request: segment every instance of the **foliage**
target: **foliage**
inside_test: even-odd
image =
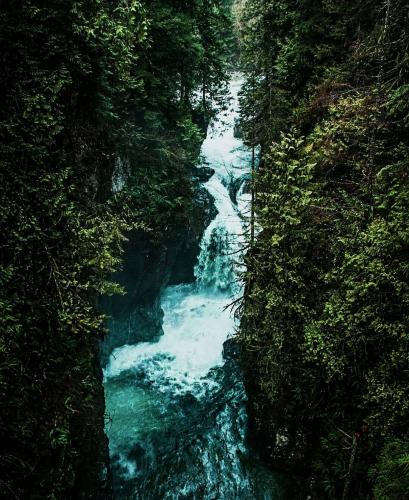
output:
[[[122,249],[129,230],[147,231],[160,241],[166,238],[166,227],[180,219],[186,220],[191,198],[191,170],[207,124],[215,109],[225,105],[226,58],[223,39],[229,27],[228,3],[220,0],[187,2],[181,0],[73,1],[53,0],[45,4],[28,0],[5,3],[0,14],[1,73],[0,136],[0,226],[2,237],[0,251],[0,389],[2,408],[0,416],[0,496],[7,498],[108,498],[107,445],[103,430],[104,406],[97,343],[104,333],[104,319],[96,306],[100,294],[123,293],[110,277],[120,264]],[[195,98],[203,86],[204,100]]]
[[[348,498],[404,498],[404,493],[386,497],[384,491],[406,491],[405,479],[389,474],[386,456],[393,453],[387,444],[398,439],[403,448],[409,439],[406,422],[409,416],[408,258],[409,229],[406,215],[409,208],[407,110],[406,96],[408,80],[406,49],[409,37],[403,21],[409,14],[407,5],[401,1],[371,2],[308,2],[247,0],[241,6],[243,65],[248,80],[243,95],[242,122],[249,144],[261,144],[262,158],[256,180],[256,213],[260,231],[257,241],[247,257],[246,290],[240,332],[248,381],[252,389],[254,420],[260,434],[271,435],[264,449],[270,461],[297,470],[304,489],[314,498],[343,498],[344,489]],[[370,468],[376,459],[386,472],[373,486]],[[354,434],[358,436],[356,456],[352,454]]]
[[[104,465],[103,404],[101,397],[97,339],[103,332],[103,317],[94,309],[97,294],[118,292],[118,287],[108,279],[118,264],[128,223],[104,200],[111,160],[115,152],[108,131],[120,119],[115,107],[117,96],[107,88],[115,84],[120,92],[137,85],[130,75],[130,68],[135,62],[134,50],[145,38],[145,25],[141,20],[142,8],[138,2],[131,2],[114,10],[104,2],[52,2],[42,9],[29,0],[18,5],[8,4],[1,14],[2,75],[0,85],[3,97],[0,118],[1,142],[0,223],[2,235],[0,272],[1,278],[0,386],[2,405],[0,420],[2,449],[0,456],[1,496],[8,498],[66,498],[76,491],[86,493],[93,490],[100,495],[101,480],[98,476]],[[94,469],[81,466],[79,459],[86,454],[95,462]],[[133,37],[126,36],[125,30],[132,31]]]
[[[401,440],[396,439],[387,442],[381,454],[377,463],[371,471],[371,476],[375,483],[374,491],[376,499],[383,500],[389,500],[408,497],[409,493],[409,450],[408,443]]]
[[[122,162],[130,167],[123,174],[126,178],[126,189],[133,209],[139,213],[139,217],[160,235],[169,225],[180,222],[180,217],[186,216],[192,196],[191,169],[197,158],[201,144],[209,122],[216,112],[227,105],[227,77],[230,41],[227,35],[231,24],[229,2],[225,0],[197,0],[187,3],[180,0],[148,0],[146,4],[148,32],[146,49],[139,55],[136,73],[140,85],[126,102],[126,112],[129,118],[127,142],[120,138]]]

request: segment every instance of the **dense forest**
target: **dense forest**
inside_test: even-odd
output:
[[[247,394],[248,430],[246,440],[267,469],[288,475],[297,488],[291,499],[406,500],[409,496],[409,6],[406,0],[56,0],[46,2],[5,0],[0,7],[0,303],[0,498],[10,499],[113,499],[99,343],[108,334],[102,303],[105,297],[126,293],[116,279],[129,238],[136,234],[155,248],[165,248],[172,229],[191,226],[200,148],[216,115],[229,109],[228,83],[234,70],[244,75],[240,95],[240,119],[234,128],[252,154],[250,230],[245,243],[244,295],[237,302],[237,346]],[[192,496],[178,492],[166,498],[215,498],[197,492]]]
[[[104,333],[104,319],[97,306],[98,295],[122,292],[109,276],[119,265],[123,244],[130,230],[142,230],[159,244],[169,226],[187,217],[191,203],[191,170],[208,121],[226,99],[226,62],[230,57],[227,42],[230,36],[228,2],[217,0],[135,0],[115,2],[110,0],[34,2],[2,2],[0,14],[1,77],[0,131],[1,143],[0,203],[1,249],[0,288],[0,389],[2,410],[0,416],[0,494],[2,498],[107,498],[109,478],[103,425],[104,409],[97,341]]]
[[[408,281],[409,139],[409,4],[402,0],[381,0],[377,1],[245,0],[237,5],[243,69],[247,78],[242,93],[242,124],[248,144],[261,147],[261,162],[254,181],[257,238],[247,256],[246,291],[242,309],[240,337],[243,347],[255,439],[272,465],[296,471],[302,484],[302,498],[409,499]]]

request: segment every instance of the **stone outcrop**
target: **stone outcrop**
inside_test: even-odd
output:
[[[153,340],[162,334],[163,313],[160,304],[160,296],[165,286],[194,282],[194,269],[200,249],[200,242],[205,229],[217,213],[213,199],[200,183],[196,182],[193,206],[188,220],[170,229],[161,239],[160,243],[150,241],[145,233],[138,231],[131,233],[124,252],[122,269],[113,277],[126,291],[124,296],[104,297],[101,302],[102,308],[108,318],[107,325],[109,333],[101,346],[101,357],[103,366],[108,360],[109,356],[114,349],[123,345]]]

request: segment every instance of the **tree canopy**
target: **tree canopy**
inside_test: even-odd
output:
[[[375,1],[246,0],[239,3],[242,62],[247,81],[242,93],[242,120],[247,142],[261,146],[261,164],[255,180],[257,222],[260,233],[247,258],[246,287],[240,333],[248,374],[256,433],[271,436],[264,451],[271,462],[297,470],[306,491],[314,498],[405,499],[409,493],[406,479],[409,405],[408,381],[408,209],[409,197],[408,174],[408,61],[407,57],[409,12],[407,3],[399,0]]]

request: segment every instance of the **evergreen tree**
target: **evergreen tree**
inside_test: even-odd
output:
[[[240,334],[244,350],[243,359],[252,401],[253,425],[269,461],[298,471],[303,490],[314,498],[375,498],[402,499],[409,495],[404,475],[398,476],[406,465],[407,422],[409,414],[408,371],[408,228],[405,216],[409,208],[407,104],[408,66],[406,58],[408,7],[404,1],[349,2],[270,1],[252,0],[242,2],[240,27],[243,65],[247,80],[243,92],[242,122],[249,141],[261,145],[262,159],[256,182],[256,215],[260,230],[257,242],[247,257],[246,288]]]
[[[104,407],[97,341],[104,335],[104,319],[96,307],[99,295],[123,292],[109,277],[119,265],[123,246],[129,231],[146,231],[161,243],[166,239],[166,226],[180,219],[186,220],[192,197],[191,172],[208,122],[217,107],[223,106],[227,66],[222,39],[229,28],[228,5],[220,1],[136,0],[113,2],[106,0],[52,0],[48,3],[3,1],[0,17],[1,71],[0,138],[0,227],[2,238],[0,249],[0,391],[1,397],[0,430],[0,497],[5,498],[108,498],[107,445],[104,433]],[[205,105],[196,98],[206,72]]]

